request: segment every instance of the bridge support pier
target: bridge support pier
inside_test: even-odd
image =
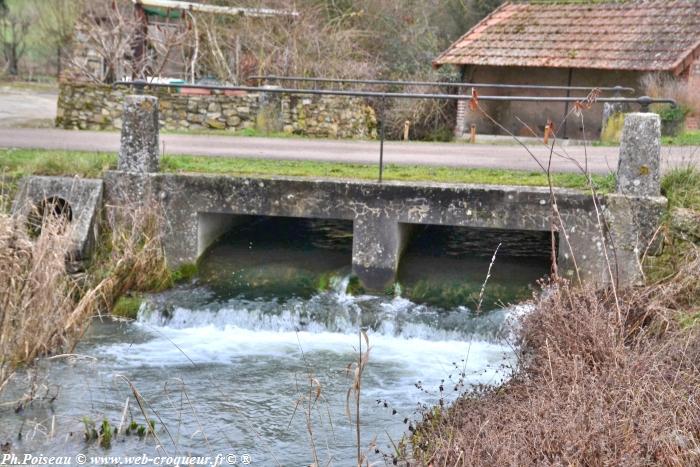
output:
[[[365,214],[356,217],[353,226],[353,243],[352,266],[353,272],[358,278],[363,287],[370,291],[383,291],[394,284],[397,273],[401,255],[407,246],[413,225],[400,223],[395,219],[379,216]]]

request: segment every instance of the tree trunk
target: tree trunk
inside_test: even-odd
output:
[[[61,76],[62,66],[61,57],[62,59],[62,47],[58,44],[56,50],[57,55],[56,70],[56,76],[57,80],[59,80]]]
[[[6,55],[8,62],[9,74],[12,76],[18,76],[18,66],[17,47],[17,43],[9,43],[11,44],[6,44],[6,48],[9,49]]]

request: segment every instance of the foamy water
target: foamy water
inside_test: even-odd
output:
[[[130,413],[137,422],[143,418],[136,405],[126,377],[146,402],[149,416],[157,420],[160,448],[154,440],[127,437],[112,446],[110,454],[165,450],[169,453],[209,454],[234,450],[250,454],[256,465],[307,465],[312,459],[303,411],[296,406],[307,392],[311,377],[322,387],[322,396],[311,412],[319,457],[336,465],[353,465],[355,428],[345,415],[346,394],[351,382],[345,368],[357,358],[359,323],[366,327],[371,350],[363,381],[361,411],[363,444],[366,449],[374,438],[381,452],[392,452],[390,437],[395,443],[406,432],[407,426],[420,420],[419,404],[435,404],[441,397],[449,402],[472,384],[498,384],[507,378],[515,357],[503,327],[509,316],[522,313],[520,308],[497,310],[477,317],[465,308],[448,311],[434,309],[399,298],[350,297],[338,283],[335,290],[306,299],[213,301],[198,290],[183,289],[159,296],[142,308],[138,321],[130,324],[97,324],[77,351],[95,358],[51,364],[50,377],[64,386],[65,396],[56,400],[52,408],[58,432],[81,431],[81,419],[86,416],[98,421],[105,417],[116,425],[121,417],[127,396],[132,399]],[[85,445],[80,436],[49,440],[36,433],[17,445],[26,450],[62,454],[80,451],[102,452],[101,448]],[[13,435],[27,417],[3,412],[0,439]],[[47,417],[40,409],[35,418]],[[373,460],[382,459],[371,450]]]

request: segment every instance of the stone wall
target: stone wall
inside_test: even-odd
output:
[[[241,91],[212,91],[183,87],[182,89],[170,88],[147,88],[143,93],[159,97],[160,127],[166,130],[184,130],[207,129],[235,131],[247,129],[256,129],[263,132],[282,132],[307,136],[335,138],[375,138],[377,122],[374,111],[362,99],[339,96],[315,96],[311,97],[271,93],[249,93]],[[109,130],[122,128],[123,96],[135,93],[133,89],[122,86],[116,87],[82,83],[61,83],[57,109],[56,126],[67,129]]]

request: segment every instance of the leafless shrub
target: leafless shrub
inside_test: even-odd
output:
[[[368,37],[368,32],[362,28],[350,24],[327,20],[324,16],[324,7],[309,3],[298,5],[299,16],[294,18],[283,17],[267,18],[244,17],[238,20],[238,30],[231,30],[222,36],[227,49],[237,54],[239,61],[237,68],[239,81],[253,74],[296,75],[300,76],[367,77],[375,75],[379,66],[377,58],[359,44]]]
[[[84,2],[82,12],[76,24],[76,49],[71,60],[69,76],[85,79],[96,82],[112,82],[126,75],[128,63],[132,53],[132,48],[139,31],[137,22],[133,15],[131,2],[120,0],[112,2]]]
[[[675,78],[664,74],[655,73],[645,74],[642,79],[641,83],[645,93],[652,97],[659,97],[672,98],[682,106],[686,107],[694,113],[700,113],[700,94],[697,89],[691,86],[689,81]]]
[[[410,126],[409,139],[416,140],[439,140],[443,141],[452,139],[451,125],[455,116],[456,108],[455,101],[434,99],[396,99],[391,104],[391,108],[386,111],[386,129],[388,138],[399,139],[403,138],[404,126],[408,121]],[[444,88],[409,87],[401,89],[401,92],[439,94],[445,92]]]
[[[159,22],[148,25],[142,21],[132,2],[123,0],[84,2],[75,28],[76,32],[75,48],[70,67],[69,77],[101,83],[110,83],[118,79],[142,79],[159,76],[173,63],[186,70],[187,61],[183,56],[186,45],[192,41],[192,33],[188,22],[167,18]]]
[[[554,282],[536,301],[536,310],[523,322],[521,368],[510,382],[499,388],[483,388],[461,399],[449,410],[427,414],[413,441],[416,455],[426,465],[666,465],[670,466],[697,465],[700,460],[700,415],[697,400],[700,395],[700,372],[696,364],[700,356],[700,336],[697,329],[681,329],[675,316],[697,301],[700,291],[700,253],[696,250],[689,253],[684,266],[672,280],[643,288],[620,291],[619,300],[624,319],[621,326],[617,321],[614,295],[610,290],[596,291],[591,288],[575,288],[565,282]]]

